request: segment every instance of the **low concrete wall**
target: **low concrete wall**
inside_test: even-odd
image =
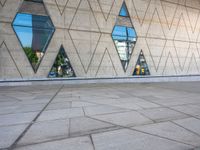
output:
[[[195,76],[191,75],[192,76],[159,76],[133,77],[125,77],[107,78],[77,78],[65,79],[61,78],[55,79],[34,79],[30,80],[26,79],[20,80],[0,80],[0,86],[19,86],[38,85],[56,85],[60,84],[65,85],[84,84],[98,84],[121,83],[148,83],[167,82],[183,82],[200,81],[200,75]]]

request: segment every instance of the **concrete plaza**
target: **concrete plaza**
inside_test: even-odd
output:
[[[200,144],[200,82],[185,82],[181,83],[154,83],[138,84],[134,83],[128,84],[98,84],[76,85],[50,85],[44,86],[37,85],[13,87],[0,87],[0,150],[94,150],[195,150],[199,150]]]

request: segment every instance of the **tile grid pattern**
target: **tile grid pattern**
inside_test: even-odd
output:
[[[122,84],[118,85],[114,84],[92,85],[74,85],[73,87],[65,86],[48,87],[44,86],[10,87],[2,87],[0,94],[0,150],[7,149],[27,150],[36,149],[40,150],[51,149],[64,149],[66,148],[74,150],[85,149],[90,150],[98,149],[102,150],[122,149],[132,150],[133,144],[136,149],[150,149],[154,150],[159,148],[158,145],[167,150],[190,150],[199,147],[200,133],[200,105],[198,88],[200,83],[172,83],[144,84]],[[190,107],[191,105],[195,106],[196,110]],[[143,144],[142,140],[145,140],[146,145]],[[38,110],[37,105],[42,106]],[[193,89],[194,85],[197,88]]]

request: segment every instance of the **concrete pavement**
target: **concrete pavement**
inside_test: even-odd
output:
[[[194,150],[198,150],[200,146],[200,82],[185,82],[181,83],[154,83],[138,84],[134,83],[130,84],[98,84],[76,85],[53,85],[41,86],[37,85],[13,87],[0,87],[0,150],[86,150]]]

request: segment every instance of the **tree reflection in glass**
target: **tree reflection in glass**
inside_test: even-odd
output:
[[[61,46],[60,50],[58,54],[51,70],[48,76],[50,78],[63,77],[67,78],[72,77],[76,77],[75,73],[72,67],[68,57],[67,56],[63,47]]]
[[[31,15],[33,14],[18,13],[15,18],[13,24],[14,31],[15,31],[17,36],[20,41],[23,48],[35,72],[36,72],[43,57],[47,48],[49,42],[52,36],[55,29],[49,17],[47,16]]]

